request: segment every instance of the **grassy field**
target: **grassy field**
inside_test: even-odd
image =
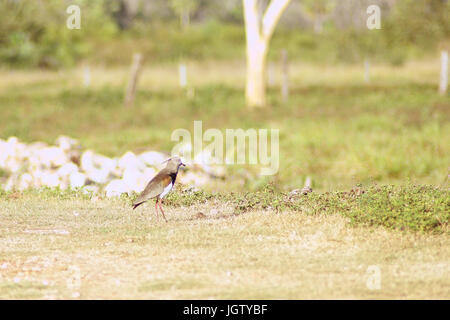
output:
[[[0,202],[1,229],[0,254],[0,298],[39,299],[110,299],[114,298],[187,299],[280,299],[352,298],[379,299],[385,298],[400,299],[449,299],[450,241],[447,224],[438,223],[419,232],[413,232],[406,214],[402,219],[401,208],[409,207],[413,213],[421,208],[432,217],[448,222],[449,190],[412,189],[390,189],[390,205],[379,201],[387,195],[385,189],[349,193],[346,198],[341,194],[337,202],[336,194],[317,196],[310,195],[293,200],[282,200],[272,192],[258,194],[256,202],[242,195],[214,196],[201,193],[190,194],[179,190],[171,195],[166,206],[167,223],[155,218],[152,202],[132,212],[128,198],[102,200],[74,193],[45,192],[3,193]],[[365,221],[352,218],[352,212],[380,212],[379,204],[384,204],[387,219],[371,213]],[[380,287],[370,286],[378,271]],[[378,225],[388,226],[393,220],[399,224],[389,226],[403,231],[395,231]],[[413,194],[416,202],[406,198],[404,193]]]
[[[269,107],[251,111],[244,106],[244,65],[242,61],[187,62],[191,97],[178,88],[177,64],[153,64],[148,60],[142,74],[134,108],[129,110],[123,108],[123,96],[129,68],[92,67],[92,84],[88,89],[83,87],[83,68],[61,71],[22,71],[0,70],[0,139],[15,135],[27,143],[40,140],[52,143],[61,133],[79,139],[83,147],[111,156],[119,156],[129,150],[138,152],[148,149],[169,152],[175,143],[170,141],[172,130],[179,128],[193,129],[193,120],[203,120],[203,128],[269,128],[280,129],[280,172],[273,177],[249,179],[244,186],[233,182],[233,176],[240,174],[240,167],[229,167],[230,178],[220,193],[201,192],[187,193],[179,189],[168,197],[166,211],[170,223],[155,220],[152,202],[134,211],[130,208],[131,198],[105,199],[55,190],[16,192],[0,192],[0,298],[107,298],[427,298],[448,299],[450,283],[449,193],[450,135],[450,98],[437,95],[438,59],[408,63],[400,67],[372,65],[370,84],[364,84],[362,65],[311,65],[296,61],[290,63],[290,98],[286,104],[280,98],[278,67],[272,62],[276,83],[269,88]],[[314,193],[291,198],[287,191],[302,187],[307,176],[312,177]],[[373,268],[380,271],[381,287],[373,291],[367,286]],[[257,168],[247,166],[247,170],[256,172]],[[0,180],[7,173],[0,171]]]
[[[173,129],[184,128],[193,131],[193,120],[203,120],[203,128],[269,128],[280,129],[280,171],[274,177],[250,180],[244,188],[255,189],[269,180],[286,189],[301,187],[306,176],[311,176],[314,190],[345,190],[359,183],[368,184],[375,182],[400,184],[410,181],[416,183],[441,184],[447,177],[450,160],[450,146],[447,141],[450,134],[450,98],[437,95],[437,83],[439,76],[438,59],[411,63],[398,67],[374,64],[371,69],[371,84],[363,84],[363,67],[358,65],[310,65],[292,61],[290,67],[290,98],[288,103],[282,103],[277,84],[279,80],[278,67],[274,63],[275,85],[269,88],[269,107],[262,111],[245,109],[243,88],[245,67],[242,61],[222,61],[188,62],[188,76],[194,95],[190,98],[178,87],[177,64],[152,64],[149,60],[142,74],[135,106],[131,111],[123,108],[123,95],[128,74],[128,68],[112,68],[92,67],[92,87],[84,88],[82,84],[83,68],[57,72],[41,71],[0,71],[0,137],[5,138],[14,135],[28,142],[41,140],[52,143],[58,135],[63,134],[79,139],[84,147],[111,156],[119,156],[128,150],[154,149],[169,152],[176,143],[169,140]],[[228,189],[235,190],[243,187],[229,182]]]

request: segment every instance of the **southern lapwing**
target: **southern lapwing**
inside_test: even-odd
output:
[[[185,166],[179,157],[175,156],[166,160],[167,164],[165,168],[163,169],[149,182],[144,190],[134,202],[133,205],[133,209],[134,209],[148,200],[156,197],[155,208],[157,218],[158,216],[158,204],[162,213],[163,219],[167,222],[161,203],[162,199],[170,192],[175,182],[177,175],[180,166]]]

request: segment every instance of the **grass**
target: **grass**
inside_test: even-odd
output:
[[[129,150],[138,152],[148,148],[169,152],[176,143],[169,140],[172,131],[178,128],[193,130],[193,120],[202,120],[204,129],[217,128],[223,131],[227,128],[269,128],[280,129],[280,170],[277,175],[267,178],[261,177],[247,180],[244,188],[254,190],[269,181],[288,190],[302,186],[306,176],[311,176],[314,190],[326,191],[345,190],[359,183],[403,184],[407,181],[419,184],[440,184],[447,178],[450,150],[446,137],[450,136],[449,97],[437,95],[438,59],[411,63],[398,67],[374,64],[371,69],[371,85],[362,84],[363,66],[323,65],[309,65],[293,61],[290,66],[291,79],[289,103],[282,103],[277,85],[268,88],[269,107],[263,110],[245,109],[243,88],[245,67],[241,61],[219,61],[188,62],[189,82],[195,93],[191,99],[178,87],[177,68],[175,64],[148,64],[142,74],[134,108],[126,111],[123,106],[123,94],[129,69],[92,67],[92,85],[89,89],[82,87],[82,68],[58,72],[42,71],[0,71],[0,102],[1,108],[0,137],[5,138],[14,135],[28,142],[40,140],[52,143],[60,133],[80,139],[82,146],[110,156],[118,156]],[[224,186],[230,190],[238,190],[243,187],[232,180]],[[240,167],[230,167],[230,174],[239,175]],[[257,172],[257,168],[248,165],[247,170]],[[280,81],[276,75],[275,84]]]
[[[341,193],[302,196],[289,202],[282,194],[266,189],[259,192],[252,198],[243,194],[227,194],[213,195],[203,192],[173,192],[165,205],[168,223],[155,219],[152,203],[133,211],[128,197],[104,200],[80,194],[45,190],[20,193],[3,193],[0,198],[1,233],[0,238],[0,298],[41,299],[114,299],[142,298],[157,299],[175,298],[186,299],[354,298],[375,299],[391,298],[396,299],[448,299],[449,271],[448,190],[412,186],[407,189],[384,187]],[[373,266],[380,269],[380,290],[372,290],[367,285]],[[419,217],[419,208],[428,217],[418,224],[419,228],[411,228],[405,216],[414,211],[413,218]],[[405,227],[404,232],[396,232],[380,226]],[[433,225],[433,215],[447,222],[442,225]],[[386,221],[383,217],[390,217],[394,224]]]
[[[241,214],[249,211],[272,210],[276,212],[293,211],[314,215],[327,214],[337,214],[349,218],[350,223],[354,225],[375,226],[383,226],[389,229],[441,234],[449,232],[450,208],[450,193],[448,189],[430,186],[417,186],[413,185],[397,187],[393,186],[371,186],[366,188],[356,187],[348,191],[339,191],[320,194],[313,193],[306,196],[288,194],[275,190],[270,184],[255,192],[220,194],[212,194],[201,191],[175,194],[171,194],[166,201],[169,205],[180,206],[189,206],[214,200],[225,201],[233,210],[233,214]]]
[[[203,128],[280,128],[280,171],[275,176],[246,179],[244,186],[238,183],[242,167],[230,167],[227,181],[217,190],[188,191],[176,190],[166,200],[167,224],[155,219],[151,202],[132,212],[131,198],[101,199],[77,192],[52,189],[34,190],[21,193],[0,191],[0,298],[107,298],[375,298],[425,298],[448,299],[449,243],[449,213],[448,166],[450,158],[449,96],[437,96],[438,61],[409,62],[401,67],[372,65],[370,85],[362,84],[362,66],[310,65],[293,61],[290,66],[291,77],[290,98],[286,104],[281,101],[277,85],[268,88],[268,108],[251,111],[244,106],[244,66],[241,61],[188,62],[189,83],[196,93],[190,98],[178,88],[176,64],[147,65],[142,74],[134,108],[125,110],[122,103],[128,69],[92,67],[92,87],[82,87],[82,68],[60,72],[0,70],[0,138],[14,135],[27,142],[42,140],[52,144],[61,133],[79,139],[83,146],[110,156],[119,156],[129,149],[138,152],[148,149],[170,151],[174,144],[169,138],[173,130],[179,128],[193,129],[193,120],[203,120]],[[377,266],[381,273],[381,290],[370,290],[366,284],[371,266]],[[302,187],[306,176],[312,177],[314,193],[293,198],[288,191]],[[257,167],[245,166],[252,173]],[[1,171],[0,180],[8,173]]]

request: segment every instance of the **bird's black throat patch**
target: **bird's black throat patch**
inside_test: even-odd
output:
[[[170,176],[172,180],[172,184],[174,184],[176,180],[177,174],[177,172],[173,173],[170,173]]]

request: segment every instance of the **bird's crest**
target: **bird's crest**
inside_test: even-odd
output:
[[[181,161],[181,157],[177,156],[174,156],[170,157],[162,162],[160,163],[163,164],[175,158],[179,158]]]

